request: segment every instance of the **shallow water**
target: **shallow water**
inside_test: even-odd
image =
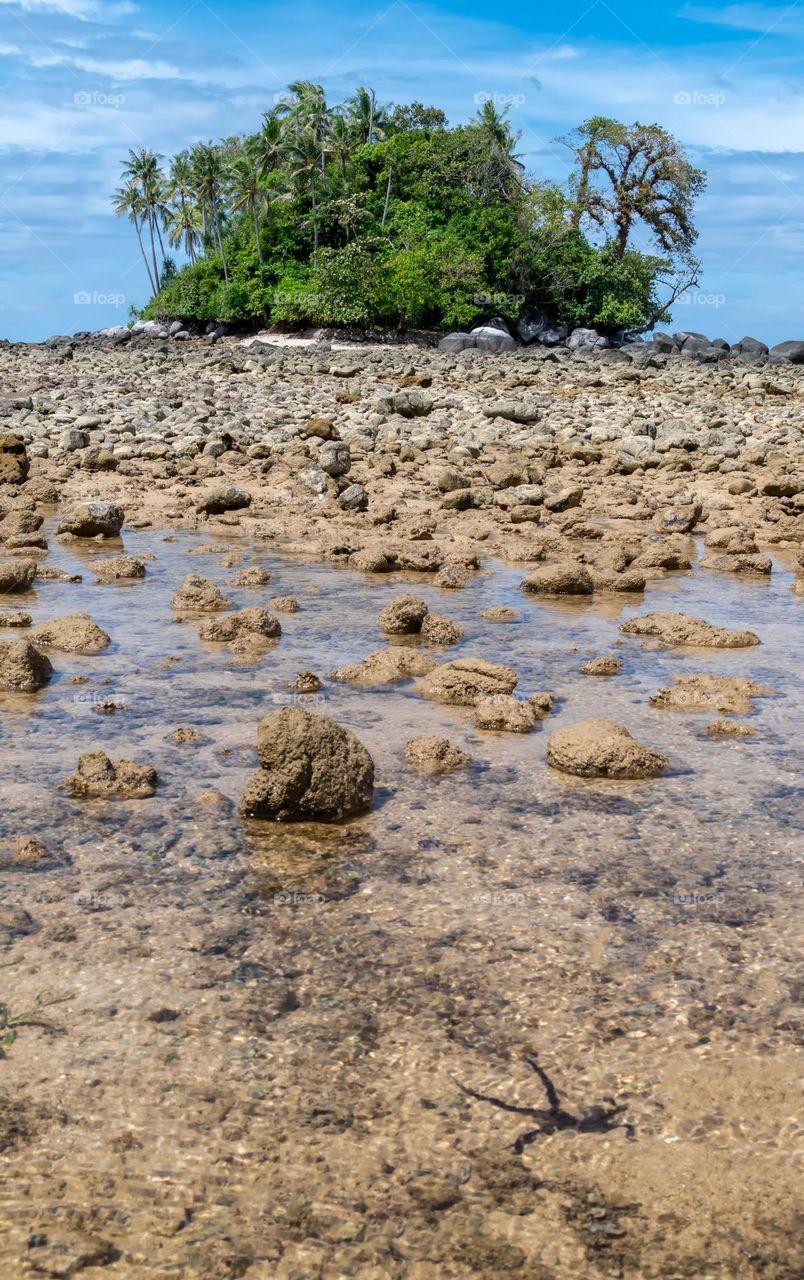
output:
[[[70,1205],[122,1251],[103,1274],[297,1276],[503,1274],[502,1241],[547,1275],[673,1275],[656,1226],[665,1200],[680,1223],[672,1257],[681,1274],[730,1275],[729,1249],[758,1241],[766,1276],[785,1276],[788,1101],[782,1087],[797,1026],[790,1010],[804,797],[801,774],[803,602],[792,595],[790,566],[778,561],[770,583],[701,572],[669,575],[639,596],[541,603],[517,590],[525,569],[489,562],[463,591],[438,590],[425,574],[374,576],[295,560],[241,537],[215,539],[219,553],[191,554],[208,536],[126,533],[126,553],[154,557],[142,582],[96,586],[91,561],[111,550],[53,544],[48,562],[85,575],[81,584],[45,583],[11,602],[38,620],[84,610],[112,636],[112,647],[92,658],[52,653],[56,676],[38,696],[0,695],[5,784],[0,836],[39,835],[67,865],[48,873],[5,872],[6,903],[31,912],[39,929],[7,939],[6,1003],[27,1005],[45,985],[70,996],[52,1015],[61,1033],[25,1026],[0,1068],[28,1106],[48,1111],[10,1158],[17,1182],[6,1198],[10,1268],[35,1220],[68,1237]],[[476,732],[468,710],[423,701],[409,684],[374,691],[326,680],[327,672],[382,647],[377,612],[403,588],[462,625],[467,637],[442,657],[479,656],[515,667],[519,692],[552,691],[558,708],[527,736]],[[255,762],[255,728],[266,711],[293,701],[353,729],[375,757],[378,785],[372,812],[346,825],[303,827],[240,822],[235,806]],[[573,1107],[617,1097],[636,1133],[546,1135],[538,1144],[540,1166],[572,1204],[596,1187],[613,1202],[643,1197],[642,1226],[609,1232],[605,1249],[556,1200],[533,1214],[512,1209],[477,1172],[490,1150],[503,1168],[535,1157],[511,1155],[513,1140],[533,1123],[461,1095],[453,1077],[513,1102],[547,1105],[521,1058],[537,1054]],[[545,744],[554,727],[592,716],[612,717],[671,758],[669,775],[648,783],[582,782],[547,768]],[[294,594],[300,611],[281,615],[283,637],[254,662],[197,639],[197,621],[174,622],[169,599],[189,571],[209,576],[238,607]],[[744,675],[775,690],[746,717],[757,736],[721,742],[702,733],[714,715],[653,709],[647,699],[679,674]],[[646,649],[617,630],[626,617],[653,609],[675,609],[759,633],[762,647],[740,650]],[[160,789],[150,801],[74,802],[56,789],[90,748],[156,766]],[[472,770],[435,780],[417,778],[404,763],[404,742],[431,732],[446,734],[473,758]],[[752,1159],[784,1240],[769,1251],[757,1196],[726,1185],[735,1155]],[[464,1189],[444,1214],[410,1189],[435,1176]],[[623,658],[624,672],[608,680],[579,675],[581,662],[610,652]],[[725,1164],[689,1210],[677,1183],[695,1183],[720,1148]],[[262,564],[273,580],[258,590],[227,586],[235,570]],[[318,696],[291,696],[284,685],[307,668],[326,679]],[[236,1239],[253,1269],[215,1272],[211,1262]],[[732,1245],[714,1245],[697,1220],[730,1222]],[[758,1055],[768,1105],[755,1115],[749,1105]],[[502,625],[479,617],[492,604],[516,608],[520,620]],[[204,739],[178,746],[166,735],[191,724]],[[187,1201],[196,1206],[180,1229],[162,1229]],[[95,701],[111,697],[124,705],[113,717],[96,713]],[[294,1198],[311,1201],[297,1223]]]

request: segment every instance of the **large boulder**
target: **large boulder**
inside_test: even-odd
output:
[[[662,775],[668,764],[667,757],[637,741],[626,728],[612,721],[592,719],[561,728],[551,735],[547,745],[547,763],[560,771],[583,777],[598,777],[622,779],[653,778]]]
[[[260,723],[257,733],[257,749],[261,766],[248,782],[239,808],[244,816],[281,821],[332,821],[369,809],[373,797],[374,765],[372,758],[353,733],[329,718],[293,708],[283,708],[272,712]]]
[[[37,624],[31,632],[34,641],[44,646],[67,652],[73,652],[89,655],[97,653],[107,648],[110,642],[110,636],[85,613],[79,613],[54,619]]]
[[[783,360],[793,364],[804,364],[804,341],[790,340],[777,344],[770,349],[770,356],[778,360]]]
[[[118,537],[126,515],[121,507],[111,502],[86,502],[77,505],[63,516],[57,530],[57,534],[69,534],[76,537]]]
[[[477,344],[477,340],[475,335],[466,333],[451,333],[442,338],[438,344],[438,350],[453,353],[459,353],[467,349],[475,348]]]
[[[516,327],[518,336],[523,345],[528,345],[536,341],[542,334],[553,326],[554,321],[548,313],[540,308],[531,306],[523,308]]]
[[[475,328],[471,332],[475,339],[478,350],[489,352],[508,352],[517,350],[517,342],[509,333],[495,326],[489,324]]]
[[[25,444],[21,438],[12,432],[1,432],[0,437],[0,484],[21,484],[26,480],[29,470],[29,462],[26,450]]]
[[[594,584],[588,569],[577,562],[568,560],[560,563],[539,567],[527,575],[520,584],[522,590],[529,593],[551,595],[591,595],[594,590]]]
[[[769,352],[769,348],[764,342],[749,336],[745,336],[736,343],[731,346],[731,350],[732,354],[743,355],[767,355]]]
[[[53,669],[49,659],[27,640],[0,641],[0,689],[27,693],[37,691],[46,685],[52,676]]]

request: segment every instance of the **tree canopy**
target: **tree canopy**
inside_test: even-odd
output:
[[[638,328],[667,317],[661,290],[695,274],[693,209],[706,180],[671,135],[657,125],[624,125],[600,116],[586,122],[566,140],[576,156],[576,171],[565,189],[526,174],[507,113],[486,100],[468,123],[451,128],[440,109],[417,102],[406,105],[382,103],[373,90],[361,86],[342,104],[329,106],[322,85],[297,80],[279,97],[253,134],[195,144],[167,162],[144,147],[128,154],[113,209],[134,226],[152,295],[143,315],[248,325],[281,322],[373,327],[452,329],[466,327],[496,313],[513,322],[528,305],[544,309],[559,323],[594,326],[606,332]],[[180,270],[166,254],[165,244],[186,259]],[[633,243],[646,232],[648,252]]]

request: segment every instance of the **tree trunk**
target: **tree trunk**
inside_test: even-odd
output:
[[[314,174],[311,174],[311,192],[312,206],[313,226],[314,248],[313,258],[315,267],[317,268],[318,250],[318,231],[316,195]]]
[[[150,286],[154,295],[157,291],[151,274],[151,270],[141,235],[141,222],[135,217],[134,222],[136,234],[148,277]]]
[[[216,204],[212,204],[213,225],[218,247],[222,262],[225,282],[229,283],[228,269],[223,248],[218,215]]]
[[[153,264],[153,278],[156,282],[154,291],[156,294],[159,290],[159,275],[155,250],[154,229],[154,224],[153,213],[149,210],[148,217],[149,233],[151,249],[151,253]]]
[[[256,202],[253,199],[251,203],[255,235],[256,245],[257,249],[258,259],[260,266],[264,266],[260,238],[260,233],[259,222],[257,212]]]
[[[388,212],[391,191],[392,173],[392,166],[389,166],[389,172],[383,213],[381,221],[381,226],[385,225]]]

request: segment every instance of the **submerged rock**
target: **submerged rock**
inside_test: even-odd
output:
[[[690,711],[712,710],[724,713],[744,714],[752,710],[752,698],[771,695],[772,690],[741,677],[707,675],[684,675],[675,677],[675,687],[662,689],[650,698],[651,705]]]
[[[476,703],[474,719],[475,726],[480,729],[501,732],[527,733],[531,731],[541,718],[536,709],[528,702],[522,702],[508,694],[500,694],[489,697],[482,698]]]
[[[603,656],[589,661],[581,665],[580,671],[584,674],[595,676],[609,676],[617,674],[623,669],[623,663],[621,659],[611,656]]]
[[[330,678],[340,681],[351,682],[370,687],[396,683],[400,681],[426,675],[436,667],[436,662],[432,657],[418,649],[400,646],[384,648],[373,652],[359,663],[339,668],[330,673]]]
[[[199,626],[199,637],[206,641],[231,642],[246,634],[267,638],[275,638],[281,635],[281,626],[278,619],[265,608],[257,607],[246,607],[233,613],[204,620]]]
[[[244,816],[281,821],[334,821],[369,808],[373,797],[374,765],[372,758],[353,733],[329,718],[298,709],[285,708],[271,712],[260,724],[257,733],[257,747],[261,768],[249,779],[239,808]]]
[[[751,727],[735,721],[723,719],[719,719],[710,723],[706,727],[706,733],[711,736],[727,738],[740,737],[745,738],[754,736],[755,732]]]
[[[471,762],[469,756],[445,738],[437,736],[428,736],[410,740],[405,747],[405,760],[415,771],[431,776],[435,776],[469,767]]]
[[[659,777],[669,765],[667,757],[637,741],[624,726],[610,720],[592,719],[558,729],[551,735],[547,745],[547,763],[560,771],[583,777],[600,777],[622,779],[638,779]]]
[[[621,625],[620,630],[624,635],[657,637],[664,643],[670,645],[734,648],[758,645],[761,641],[752,631],[730,630],[709,624],[703,618],[671,611],[663,611],[638,616]]]
[[[155,794],[158,778],[157,772],[153,767],[122,759],[113,761],[102,751],[87,752],[79,758],[77,773],[61,784],[61,789],[76,798],[113,798],[128,799],[149,798]]]
[[[35,692],[48,683],[53,673],[53,669],[49,659],[27,640],[0,641],[0,688],[10,691]]]

